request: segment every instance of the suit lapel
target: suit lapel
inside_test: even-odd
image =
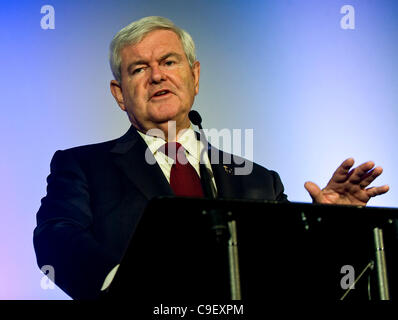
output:
[[[213,147],[210,143],[207,143],[208,148],[207,152],[211,165],[217,189],[217,198],[239,198],[242,193],[242,186],[238,177],[234,175],[234,170],[235,166],[232,155],[231,155]],[[201,140],[201,134],[195,131],[197,140]],[[202,142],[205,144],[206,140]]]
[[[241,185],[237,176],[234,175],[234,166],[232,158],[233,157],[229,158],[230,155],[219,150],[209,145],[209,151],[208,153],[213,173],[217,188],[217,198],[238,198],[241,194]],[[223,158],[226,156],[227,158]],[[227,160],[231,159],[231,161]]]
[[[173,195],[173,192],[167,180],[152,154],[147,148],[146,144],[136,131],[136,130],[132,125],[125,135],[118,139],[115,145],[111,150],[114,155],[114,162],[136,187],[149,199],[159,196]]]

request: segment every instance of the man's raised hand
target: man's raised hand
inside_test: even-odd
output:
[[[370,198],[386,193],[389,189],[388,185],[377,187],[368,187],[384,170],[380,167],[375,167],[374,162],[370,161],[364,163],[357,167],[352,169],[354,162],[354,158],[348,158],[336,170],[325,188],[321,190],[314,182],[306,182],[305,187],[312,198],[314,203],[365,206]]]

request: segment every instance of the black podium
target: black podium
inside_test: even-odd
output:
[[[395,298],[397,277],[394,272],[397,266],[396,258],[398,245],[397,226],[398,210],[390,208],[360,207],[327,205],[317,205],[302,203],[279,203],[259,201],[227,200],[220,199],[216,200],[165,197],[152,200],[147,207],[134,233],[116,276],[104,296],[107,299],[172,302],[227,301],[231,299],[230,258],[226,245],[229,232],[217,237],[215,226],[231,221],[236,222],[238,256],[241,298],[246,301],[257,300],[312,300],[335,301],[340,299],[351,300],[379,299],[377,271],[374,266],[377,252],[374,242],[374,231],[376,227],[383,231],[390,299]],[[348,269],[354,272],[356,281],[354,288],[347,293],[344,277]]]

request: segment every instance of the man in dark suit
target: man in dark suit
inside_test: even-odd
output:
[[[126,134],[115,140],[56,152],[51,162],[51,172],[48,178],[47,193],[37,214],[37,226],[34,232],[34,245],[39,266],[50,265],[54,267],[56,284],[74,299],[97,298],[102,288],[106,288],[117,269],[140,217],[149,200],[160,195],[189,195],[172,187],[177,183],[174,173],[176,159],[161,150],[167,142],[178,141],[177,149],[183,153],[193,174],[200,175],[200,164],[205,165],[211,174],[211,183],[219,198],[261,199],[265,200],[288,201],[278,174],[244,159],[244,164],[251,169],[245,174],[237,176],[236,172],[242,161],[236,161],[228,164],[201,156],[204,147],[191,127],[188,115],[199,89],[200,64],[195,57],[194,43],[188,33],[177,27],[169,20],[159,17],[147,17],[133,23],[121,30],[114,38],[111,45],[111,67],[115,78],[110,85],[111,91],[120,108],[127,113],[132,125]],[[322,203],[365,205],[370,198],[388,191],[388,186],[368,188],[369,184],[383,171],[370,161],[352,170],[353,159],[347,159],[336,171],[327,186],[322,190],[314,183],[308,182],[304,185],[315,202]],[[226,153],[220,152],[219,160],[225,159]]]

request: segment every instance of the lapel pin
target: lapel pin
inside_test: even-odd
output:
[[[232,174],[232,169],[226,165],[223,165],[225,172],[229,174]]]

